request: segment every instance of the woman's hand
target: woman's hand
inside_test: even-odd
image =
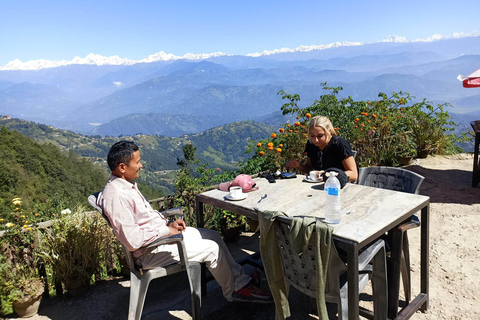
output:
[[[344,171],[349,178],[349,181],[354,181],[358,179],[358,172],[355,160],[353,156],[350,156],[348,157],[342,161],[345,171]]]
[[[310,173],[308,172],[314,169],[312,168],[310,158],[306,157],[305,162],[301,162],[295,159],[293,160],[288,161],[285,165],[286,167],[293,168],[306,174]]]
[[[294,159],[295,160],[291,160],[286,163],[285,166],[288,167],[296,169],[300,167],[300,164],[298,160]]]

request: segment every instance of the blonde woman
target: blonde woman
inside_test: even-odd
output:
[[[350,144],[344,139],[336,135],[331,122],[326,116],[317,116],[310,119],[308,126],[308,133],[309,139],[306,144],[305,151],[307,157],[305,161],[291,160],[287,162],[286,166],[297,169],[307,174],[312,170],[325,170],[331,168],[336,168],[342,170],[346,175],[349,181],[355,181],[358,177],[358,173],[356,163],[354,159]]]

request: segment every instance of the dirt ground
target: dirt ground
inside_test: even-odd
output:
[[[480,188],[471,188],[471,173],[473,165],[473,157],[470,153],[451,156],[438,156],[418,159],[408,168],[426,177],[419,193],[429,196],[431,200],[430,219],[430,295],[429,310],[425,313],[417,312],[413,318],[421,320],[456,319],[480,319],[479,297],[480,287],[480,242],[477,237],[480,232]],[[91,287],[85,296],[76,298],[60,297],[43,300],[38,315],[29,319],[36,320],[57,319],[62,320],[91,319],[127,319],[128,305],[129,281],[120,278],[101,282]],[[191,319],[188,314],[191,311],[188,286],[184,275],[174,275],[165,280],[156,280],[151,284],[143,312],[143,319]],[[221,294],[221,290],[213,280],[208,285],[208,294],[202,303],[202,311],[203,319],[274,319],[273,305],[258,305],[235,302],[227,303]],[[412,279],[413,293],[417,292],[419,285],[419,257],[420,229],[409,230],[410,249],[412,262]],[[229,245],[236,259],[249,254],[258,249],[258,234],[250,234],[243,235],[238,243]],[[292,293],[290,303],[292,311],[292,319],[311,319],[318,318],[308,313],[308,303],[300,294]],[[246,270],[253,268],[247,265]]]

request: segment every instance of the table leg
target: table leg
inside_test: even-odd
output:
[[[421,311],[425,311],[428,309],[429,301],[429,205],[425,206],[427,207],[422,208],[421,213],[421,292],[426,295],[426,300],[420,308]]]
[[[359,287],[358,283],[359,279],[358,258],[358,248],[356,243],[349,243],[346,248],[347,258],[347,265],[348,289],[348,319],[353,320],[359,319]]]
[[[202,201],[197,198],[196,199],[196,216],[197,228],[203,228],[204,226],[204,205]]]
[[[475,133],[474,154],[473,166],[472,175],[472,187],[476,187],[478,186],[479,170],[478,166],[479,162],[478,161],[479,153],[480,137],[480,133]]]
[[[402,253],[402,249],[400,245],[394,245],[403,243],[403,230],[396,229],[388,232],[391,234],[391,254],[390,258],[387,262],[388,268],[387,267],[388,273],[388,319],[395,319],[398,314],[399,297],[400,283],[400,269]]]

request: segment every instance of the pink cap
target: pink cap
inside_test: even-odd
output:
[[[239,174],[232,182],[221,183],[218,188],[223,191],[228,191],[230,187],[235,186],[239,186],[242,188],[242,192],[246,193],[255,190],[259,189],[258,188],[250,175],[243,174]]]

